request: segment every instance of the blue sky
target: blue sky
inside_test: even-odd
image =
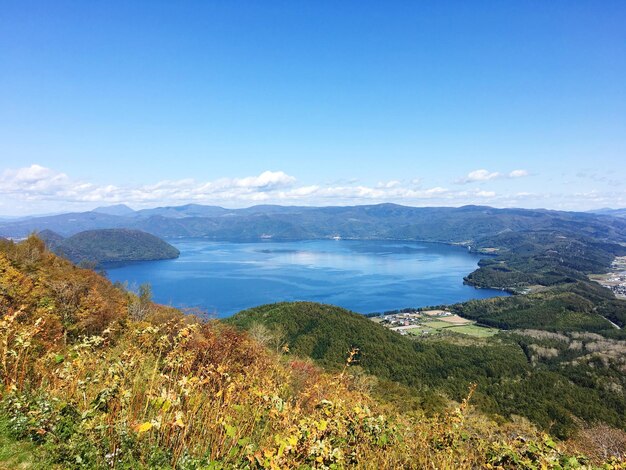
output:
[[[320,205],[394,202],[418,206],[477,204],[581,210],[626,206],[626,8],[624,1],[416,2],[401,1],[169,2],[18,2],[3,2],[0,18],[0,214],[10,215],[84,209],[122,202],[139,207],[195,202],[238,207],[261,203]]]

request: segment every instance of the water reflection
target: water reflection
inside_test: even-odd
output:
[[[331,303],[364,313],[413,306],[434,305],[503,294],[499,291],[479,290],[463,285],[463,277],[475,269],[479,258],[461,248],[435,244],[379,241],[356,241],[342,240],[287,242],[227,243],[193,239],[189,240],[178,240],[173,243],[181,252],[180,259],[154,262],[139,263],[108,269],[111,280],[140,284],[146,282],[152,283],[155,300],[181,307],[187,306],[200,307],[224,316],[246,308],[264,303],[280,301],[309,300]]]

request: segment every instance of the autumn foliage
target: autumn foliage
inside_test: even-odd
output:
[[[22,243],[2,242],[0,249],[0,417],[15,440],[30,440],[43,448],[46,468],[272,468],[578,468],[592,462],[584,458],[566,454],[548,436],[539,434],[529,424],[499,426],[473,411],[468,389],[468,399],[439,416],[427,417],[418,412],[399,413],[393,406],[374,400],[351,373],[351,361],[355,352],[346,351],[346,368],[338,374],[327,374],[305,358],[291,357],[286,346],[271,348],[247,334],[215,321],[204,321],[171,308],[156,305],[111,283],[93,271],[81,269],[49,253],[38,239],[32,237]],[[607,469],[626,468],[615,459],[598,464]]]

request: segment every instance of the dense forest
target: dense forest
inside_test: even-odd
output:
[[[588,274],[606,272],[615,257],[626,255],[626,245],[563,231],[509,232],[493,237],[485,237],[472,246],[473,251],[488,253],[479,263],[479,268],[465,278],[466,283],[479,287],[501,288],[524,295],[470,301],[450,307],[454,312],[483,324],[503,329],[530,328],[554,331],[583,331],[599,333],[606,337],[626,339],[626,301],[617,299],[611,291],[590,280]]]
[[[42,241],[33,236],[21,243],[0,240],[0,466],[4,468],[251,468],[581,468],[592,464],[604,469],[620,469],[620,415],[609,413],[617,405],[603,400],[606,410],[601,419],[610,424],[588,423],[576,434],[559,443],[535,428],[528,420],[488,409],[489,401],[498,404],[498,397],[488,394],[484,386],[504,376],[500,393],[510,401],[548,397],[537,388],[550,389],[554,395],[548,400],[563,413],[574,412],[585,418],[582,408],[593,406],[592,399],[560,394],[564,385],[550,368],[556,357],[533,347],[536,332],[517,332],[517,346],[504,340],[500,346],[484,345],[485,356],[465,357],[469,350],[461,344],[407,343],[386,330],[365,328],[360,337],[333,345],[315,340],[284,342],[289,337],[257,325],[247,334],[219,321],[208,321],[151,302],[148,288],[135,294],[111,283],[91,270],[81,269],[48,251]],[[327,306],[294,304],[262,307],[258,316],[272,319],[274,312],[300,311],[327,316],[334,328],[323,328],[323,335],[349,335],[355,323],[371,321]],[[522,390],[513,386],[520,371],[504,371],[514,363],[535,378]],[[400,363],[385,376],[385,358],[368,353],[375,342],[379,353],[396,355]],[[422,359],[423,370],[418,379],[409,378],[412,357]],[[576,351],[557,338],[540,336],[546,350],[557,341],[563,351]],[[330,367],[326,371],[295,351],[300,348]],[[417,381],[446,390],[452,401],[441,393],[412,393],[429,388]],[[477,385],[470,384],[470,377],[480,370],[488,371],[484,380],[478,376]],[[594,377],[612,377],[606,368],[598,368]],[[312,319],[309,331],[321,331],[322,325]],[[593,392],[597,388],[584,382],[576,387]],[[581,410],[571,410],[567,402],[576,399]],[[285,322],[286,334],[294,333],[290,322]],[[441,371],[447,361],[457,366]],[[582,339],[568,336],[569,345]],[[533,372],[539,362],[545,368]]]
[[[466,282],[479,287],[504,288],[513,290],[517,288],[535,285],[549,286],[582,280],[587,281],[587,274],[605,272],[615,256],[626,256],[626,246],[615,242],[603,241],[588,235],[583,236],[571,231],[524,231],[520,232],[507,232],[503,234],[481,238],[470,247],[475,251],[481,253],[487,252],[492,255],[481,260],[478,270],[467,276]]]
[[[571,436],[582,422],[602,422],[626,430],[626,355],[626,342],[604,338],[600,335],[581,332],[558,335],[527,329],[501,334],[491,339],[469,341],[452,335],[425,339],[410,339],[393,332],[363,316],[333,306],[302,302],[268,305],[241,312],[226,321],[254,333],[262,325],[295,354],[312,358],[325,367],[340,368],[344,362],[346,352],[356,347],[359,352],[355,360],[364,371],[382,380],[376,389],[381,397],[387,396],[386,381],[398,382],[410,388],[414,403],[427,412],[436,412],[440,404],[438,397],[443,394],[459,401],[472,383],[477,384],[474,402],[480,410],[491,415],[493,419],[510,419],[515,415],[524,416],[542,428],[561,438]]]
[[[75,263],[91,263],[98,266],[108,263],[155,260],[177,258],[180,253],[175,247],[155,236],[138,230],[120,229],[100,229],[81,232],[66,238],[50,230],[45,230],[38,234],[48,247],[57,254],[66,258]]]

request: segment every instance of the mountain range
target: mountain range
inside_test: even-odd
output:
[[[123,228],[141,230],[163,238],[198,237],[228,241],[248,241],[261,239],[292,240],[333,238],[338,237],[352,239],[398,239],[470,244],[480,239],[508,232],[551,230],[590,236],[598,240],[626,242],[626,218],[603,214],[544,210],[514,209],[500,209],[484,206],[442,207],[411,207],[389,204],[331,207],[310,207],[263,205],[240,209],[226,209],[221,206],[189,205],[160,207],[135,211],[123,205],[98,208],[92,211],[70,213],[0,222],[0,236],[12,238],[24,238],[34,231],[51,230],[63,236],[70,236],[82,231],[109,228]]]
[[[606,208],[602,208],[604,209],[600,209],[591,211],[589,211],[596,214],[609,215],[616,217],[621,217],[626,218],[626,208],[616,209]]]

